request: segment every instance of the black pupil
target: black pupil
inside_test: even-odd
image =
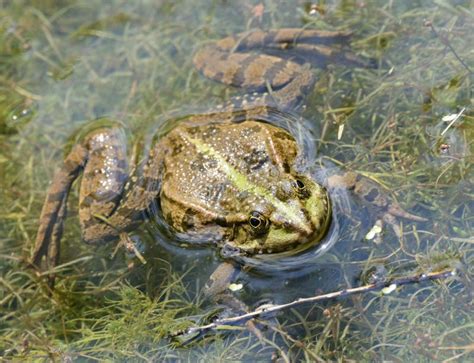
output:
[[[296,184],[299,189],[303,189],[305,187],[304,183],[300,180],[296,180]]]
[[[261,222],[259,218],[253,217],[250,218],[250,223],[252,226],[253,227],[257,227],[259,226]]]

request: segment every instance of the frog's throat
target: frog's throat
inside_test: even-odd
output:
[[[193,144],[199,152],[211,156],[218,162],[219,168],[223,171],[239,191],[246,191],[263,198],[274,206],[278,211],[283,216],[301,231],[307,235],[311,235],[312,231],[304,214],[300,209],[293,205],[284,203],[272,195],[267,189],[252,182],[243,174],[237,170],[228,162],[210,145],[188,135],[184,134],[185,139]]]

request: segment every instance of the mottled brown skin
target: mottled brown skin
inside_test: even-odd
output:
[[[295,29],[268,31],[256,31],[226,38],[204,48],[195,55],[194,65],[206,76],[226,84],[243,87],[253,92],[233,99],[213,112],[188,117],[155,144],[143,166],[135,168],[133,174],[129,169],[124,131],[119,125],[101,126],[90,132],[72,150],[55,176],[43,207],[32,263],[40,267],[43,257],[51,268],[58,263],[59,247],[69,191],[74,180],[83,172],[80,190],[79,215],[84,242],[95,244],[116,240],[121,233],[134,229],[144,219],[150,207],[159,205],[164,219],[177,234],[184,235],[189,242],[206,240],[221,246],[229,245],[246,254],[271,253],[300,249],[323,238],[330,222],[331,208],[326,189],[307,176],[298,174],[294,167],[299,145],[285,129],[260,121],[272,105],[281,108],[295,108],[312,88],[315,80],[309,65],[323,66],[332,62],[358,66],[371,66],[369,62],[360,59],[345,47],[349,34]],[[338,186],[344,185],[354,189],[390,215],[415,217],[401,212],[377,191],[359,178],[349,174],[332,179],[328,184]]]
[[[163,153],[163,177],[160,195],[160,201],[165,220],[178,232],[186,233],[186,240],[205,239],[219,244],[223,242],[247,254],[283,252],[297,247],[310,240],[321,240],[329,223],[330,205],[326,190],[304,175],[299,175],[294,169],[295,160],[298,154],[298,146],[292,136],[281,128],[265,123],[251,120],[238,123],[226,123],[195,126],[195,119],[182,123],[170,132],[160,143],[156,153]],[[223,161],[198,149],[189,139],[199,140],[216,153],[225,157],[225,165],[220,165]],[[266,225],[256,229],[248,221],[254,213],[265,220]],[[304,183],[303,191],[298,189],[297,183]],[[289,210],[280,205],[295,206]],[[227,167],[232,169],[229,175]]]
[[[222,39],[203,48],[197,52],[193,60],[195,67],[207,77],[228,85],[244,88],[257,93],[234,99],[226,106],[237,109],[253,107],[257,104],[262,105],[275,105],[279,108],[294,110],[301,102],[312,88],[316,79],[310,66],[325,67],[329,64],[340,64],[359,67],[374,67],[373,61],[358,57],[347,47],[351,34],[347,32],[336,32],[289,28],[268,31],[254,30]]]

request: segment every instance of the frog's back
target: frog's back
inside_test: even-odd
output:
[[[249,196],[249,190],[257,186],[268,187],[290,170],[297,153],[295,140],[284,130],[269,124],[255,121],[246,121],[241,123],[215,124],[200,126],[181,125],[172,130],[162,141],[168,151],[164,158],[164,172],[160,197],[162,209],[169,212],[164,217],[169,223],[182,232],[221,220],[221,224],[226,224],[226,216],[243,214],[245,219],[258,202]]]

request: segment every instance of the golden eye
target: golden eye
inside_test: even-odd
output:
[[[306,187],[304,183],[301,179],[296,179],[294,184],[297,190],[304,190]]]
[[[295,191],[299,193],[304,192],[306,190],[306,186],[304,182],[300,179],[295,179],[292,184]]]
[[[250,215],[249,219],[248,221],[254,232],[261,233],[265,232],[268,228],[268,220],[260,213],[256,211],[253,211]]]
[[[306,198],[310,196],[310,192],[303,181],[303,180],[298,178],[293,181],[293,188],[297,194],[301,197]]]
[[[252,217],[254,216],[250,217],[249,221],[250,225],[254,228],[258,228],[262,223],[261,219],[256,217]]]

